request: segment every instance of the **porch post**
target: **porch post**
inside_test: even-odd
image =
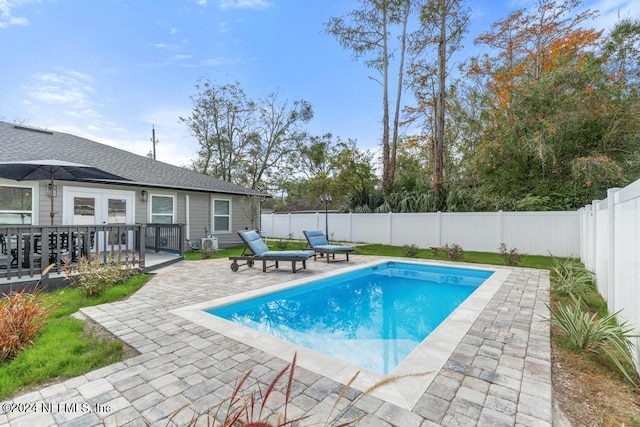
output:
[[[145,271],[145,264],[146,242],[146,224],[141,224],[139,230],[139,266],[142,271]]]
[[[185,252],[185,224],[178,224],[179,228],[179,250],[180,256],[184,256]]]

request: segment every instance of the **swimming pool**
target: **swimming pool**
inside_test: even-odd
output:
[[[278,283],[265,286],[263,280],[265,274],[257,272],[243,277],[250,289],[241,290],[242,281],[226,284],[220,283],[224,288],[239,289],[224,296],[220,296],[194,304],[175,308],[170,311],[195,325],[203,327],[265,353],[289,362],[297,352],[297,366],[344,384],[350,383],[354,389],[364,391],[385,378],[385,375],[361,368],[314,350],[300,346],[210,314],[206,310],[248,300],[281,291],[292,290],[320,279],[331,278],[388,262],[397,262],[397,259],[375,258],[371,261],[355,260],[349,263],[319,263],[312,271],[306,270],[298,275],[268,275],[269,283]],[[511,270],[473,265],[471,269],[488,271],[493,273],[443,321],[390,373],[391,377],[422,373],[426,375],[403,378],[401,382],[388,384],[369,394],[400,407],[413,409],[475,321],[497,291],[508,278]],[[469,265],[434,261],[422,262],[405,259],[401,262],[419,265],[470,267]],[[217,281],[216,276],[211,276],[212,283]],[[357,380],[350,382],[357,373]]]
[[[208,313],[297,345],[318,351],[361,368],[387,375],[413,351],[433,330],[491,275],[491,271],[396,262],[385,262],[332,277],[316,280],[302,286],[257,297],[248,300],[206,310]]]

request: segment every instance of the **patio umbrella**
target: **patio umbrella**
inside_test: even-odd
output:
[[[38,160],[10,161],[0,162],[0,177],[20,181],[49,180],[52,190],[55,180],[77,181],[88,180],[129,181],[128,179],[121,177],[91,166],[52,159],[46,160]],[[54,198],[52,193],[50,214],[52,226],[54,222]]]

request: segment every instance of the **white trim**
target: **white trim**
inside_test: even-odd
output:
[[[0,178],[0,187],[7,187],[26,188],[31,189],[31,194],[32,204],[30,212],[31,214],[31,225],[39,225],[39,183],[35,182],[32,184],[27,184],[21,181],[17,181],[5,179]],[[3,212],[9,213],[14,211],[7,210]],[[15,211],[18,212],[27,212],[25,211]]]
[[[232,225],[232,198],[222,198],[213,196],[211,200],[211,235],[218,234],[226,234],[231,233],[233,228]],[[216,219],[215,210],[215,201],[223,201],[229,203],[229,211],[228,215],[229,223],[228,221],[229,227],[227,230],[215,230],[215,217]],[[223,217],[223,215],[218,215],[219,217]]]
[[[68,186],[64,186],[62,194],[63,199],[62,210],[62,223],[67,224],[73,224],[73,196],[79,194],[88,194],[103,197],[121,197],[126,198],[131,201],[130,206],[130,212],[127,208],[127,224],[135,224],[136,193],[135,191],[117,190],[106,188],[78,187]]]
[[[154,197],[168,197],[172,199],[172,205],[171,224],[176,223],[177,209],[177,195],[174,193],[170,194],[162,193],[149,193],[148,198],[148,202],[147,223],[153,223],[152,219],[153,215],[152,209],[154,204],[152,202]]]

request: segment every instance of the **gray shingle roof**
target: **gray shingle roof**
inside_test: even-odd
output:
[[[251,189],[155,160],[70,134],[20,126],[0,121],[0,161],[52,159],[68,161],[92,166],[131,180],[131,184],[156,187],[236,194],[260,194]]]

